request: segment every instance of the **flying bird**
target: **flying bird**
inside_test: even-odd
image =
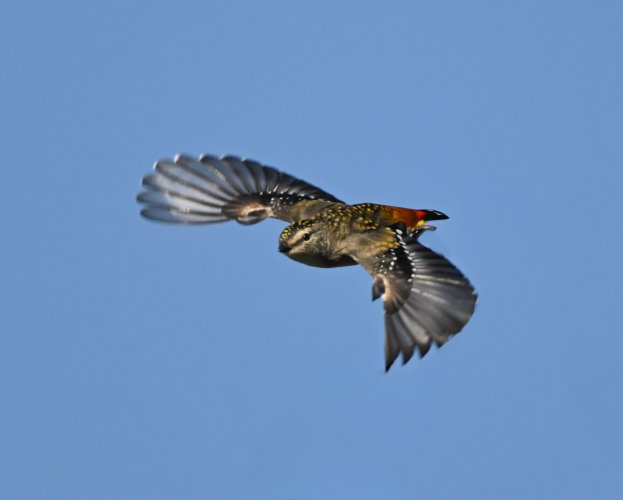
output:
[[[197,158],[178,154],[173,160],[161,160],[155,163],[154,172],[142,179],[143,190],[136,199],[144,205],[140,214],[147,219],[174,224],[210,224],[234,220],[244,225],[254,224],[270,217],[290,223],[280,234],[278,250],[294,260],[307,265],[328,268],[360,264],[372,275],[372,300],[383,297],[385,316],[385,366],[386,372],[401,353],[403,365],[410,360],[417,349],[420,358],[426,355],[433,343],[440,347],[452,336],[462,330],[474,312],[477,295],[469,281],[453,264],[418,241],[420,234],[433,227],[426,222],[448,218],[444,213],[434,210],[404,208],[370,203],[348,204],[319,188],[276,169],[251,160],[232,156],[219,157],[204,155]]]

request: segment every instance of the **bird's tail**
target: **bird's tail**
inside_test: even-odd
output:
[[[428,226],[424,227],[427,221],[440,220],[448,219],[448,216],[441,212],[436,210],[422,209],[414,209],[390,206],[383,206],[382,213],[383,217],[387,219],[390,224],[394,224],[403,223],[407,228],[408,232],[412,234],[423,229],[430,229],[434,226]]]

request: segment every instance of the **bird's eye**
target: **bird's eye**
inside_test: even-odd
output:
[[[310,239],[310,235],[309,233],[305,233],[302,235],[302,239],[305,241],[309,241]]]

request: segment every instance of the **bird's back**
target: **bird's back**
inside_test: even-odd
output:
[[[425,225],[427,221],[448,219],[446,215],[436,210],[418,209],[412,209],[378,204],[370,203],[361,203],[352,205],[338,204],[325,208],[316,214],[316,218],[323,220],[327,224],[334,225],[337,230],[345,233],[354,231],[364,232],[403,223],[410,234]]]

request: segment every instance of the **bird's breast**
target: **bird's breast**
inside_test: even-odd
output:
[[[336,258],[330,258],[322,255],[296,254],[289,254],[288,256],[292,259],[303,264],[315,267],[326,268],[349,266],[357,264],[349,255],[341,255]]]

